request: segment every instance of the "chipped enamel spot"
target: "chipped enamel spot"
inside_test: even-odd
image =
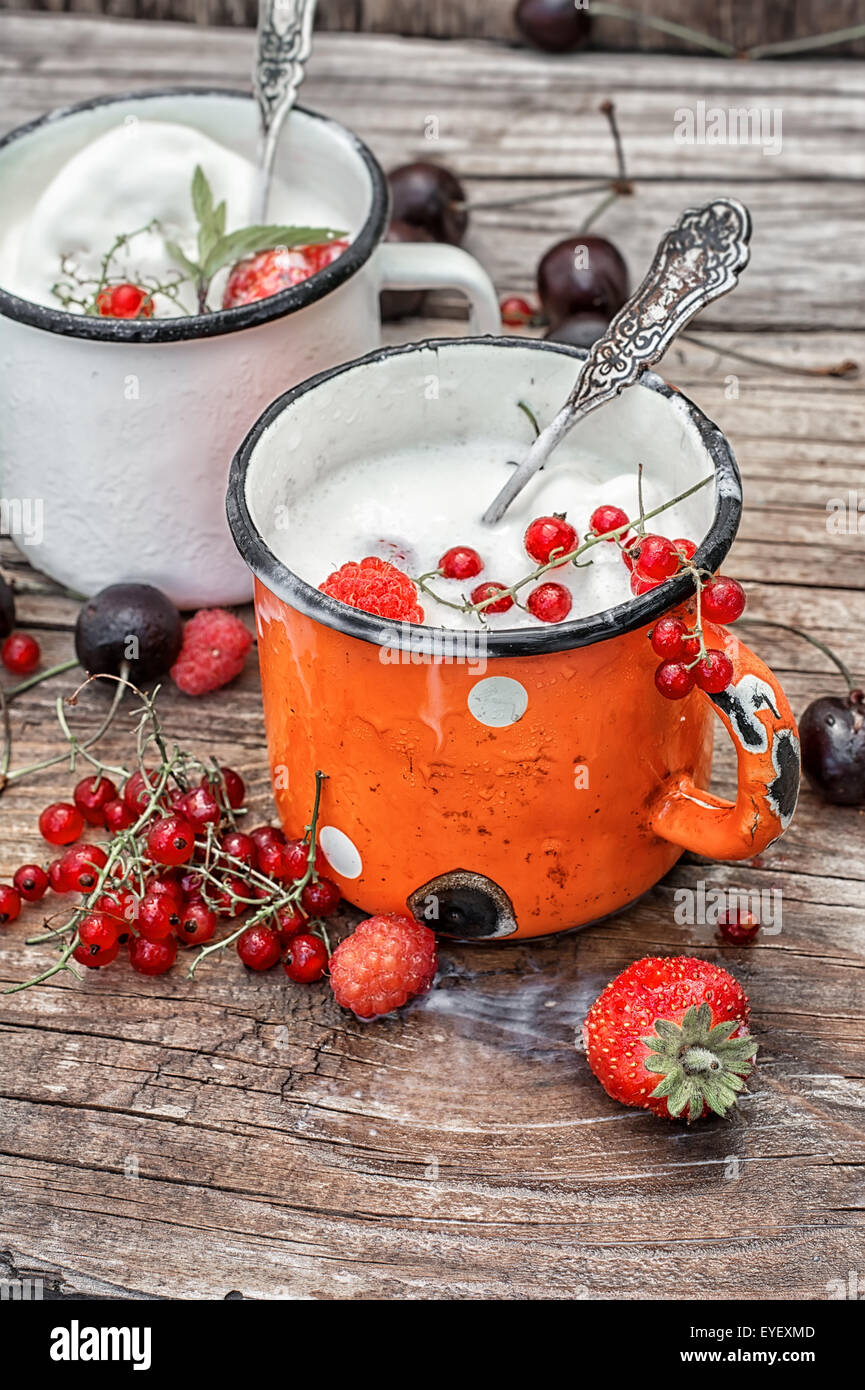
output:
[[[523,717],[528,706],[528,693],[521,683],[510,677],[488,677],[477,682],[472,688],[468,696],[468,708],[476,720],[487,727],[502,728],[515,724]]]
[[[342,831],[335,826],[323,826],[319,834],[319,843],[324,854],[336,874],[347,879],[356,879],[361,875],[363,868],[361,855],[353,841]]]

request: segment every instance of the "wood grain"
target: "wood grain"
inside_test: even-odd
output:
[[[807,787],[790,831],[763,857],[737,866],[689,857],[629,912],[584,932],[530,945],[442,949],[438,987],[399,1018],[363,1027],[337,1008],[325,987],[293,987],[280,972],[252,977],[231,954],[207,964],[192,984],[179,973],[148,981],[119,966],[78,983],[62,976],[43,989],[0,998],[0,1275],[43,1277],[56,1292],[98,1297],[422,1298],[818,1298],[865,1259],[865,865],[862,811],[827,807]],[[861,537],[828,534],[827,502],[862,486],[863,381],[800,377],[788,369],[865,357],[858,309],[861,209],[841,170],[859,157],[861,69],[821,63],[783,69],[784,99],[811,106],[810,142],[826,156],[808,179],[793,162],[761,175],[748,194],[792,265],[779,273],[758,240],[739,309],[670,351],[662,370],[728,432],[743,471],[747,510],[728,567],[748,585],[749,613],[818,631],[865,680],[865,599]],[[593,92],[583,119],[565,129],[542,60],[473,44],[452,44],[453,67],[432,64],[432,45],[366,39],[370,83],[339,87],[350,39],[322,36],[315,102],[359,125],[388,163],[413,150],[413,112],[460,102],[460,167],[477,196],[556,179],[578,156],[602,170],[609,156],[592,113],[606,77],[581,68]],[[607,979],[638,955],[685,951],[726,963],[749,990],[762,1056],[749,1093],[733,1120],[685,1128],[622,1109],[605,1096],[574,1046],[574,1029]],[[100,88],[180,79],[244,81],[241,36],[148,24],[138,29],[92,20],[40,20],[5,19],[3,125]],[[622,59],[615,79],[647,171],[635,199],[613,211],[609,227],[636,269],[668,211],[716,185],[708,170],[674,169],[661,138],[639,140],[639,101],[658,112],[699,61]],[[169,687],[163,701],[167,731],[239,768],[250,786],[256,820],[271,814],[257,675],[252,664],[230,691],[192,702]],[[782,930],[740,950],[721,943],[711,927],[675,923],[676,892],[703,884],[782,892]],[[476,214],[474,242],[501,289],[528,286],[536,252],[578,216],[577,201],[540,211]],[[69,655],[76,606],[5,542],[0,563],[17,588],[21,627],[37,622],[47,662]],[[0,875],[44,852],[35,821],[45,802],[69,792],[68,771],[44,771],[7,790],[0,801]],[[789,634],[750,626],[746,638],[777,670],[798,713],[818,693],[841,693],[842,683],[820,654]],[[53,700],[74,685],[74,673],[14,703],[14,766],[54,752]],[[34,907],[0,937],[0,983],[23,979],[47,958],[22,940],[41,918]],[[441,316],[389,328],[390,342],[462,330]],[[501,157],[514,85],[523,93],[526,139]],[[736,779],[732,747],[719,737],[712,789],[730,796]],[[105,697],[90,689],[72,716],[83,729],[94,727]],[[780,372],[718,355],[709,343],[776,361]],[[106,756],[121,757],[129,746],[120,727],[105,739]],[[457,76],[479,71],[474,112]],[[831,268],[818,239],[832,231]]]

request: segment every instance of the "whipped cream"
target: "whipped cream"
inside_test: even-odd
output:
[[[482,514],[511,471],[510,459],[523,456],[515,445],[509,451],[500,439],[463,444],[424,446],[363,459],[329,471],[290,503],[287,526],[274,532],[269,541],[283,562],[314,587],[344,563],[376,555],[388,560],[415,579],[436,568],[443,553],[454,545],[474,547],[485,563],[481,574],[467,582],[436,577],[428,581],[437,596],[460,604],[478,584],[491,580],[509,586],[538,568],[526,552],[523,539],[528,524],[536,517],[564,513],[583,542],[593,510],[604,503],[620,506],[632,519],[638,515],[637,470],[609,477],[609,467],[598,457],[567,458],[559,450],[516,498],[500,522],[491,527],[482,522]],[[571,564],[547,572],[542,579],[564,585],[573,597],[569,621],[631,600],[630,575],[614,542],[601,542],[587,551],[578,568]],[[705,506],[705,494],[699,492],[647,522],[647,530],[672,538],[702,539],[701,511]],[[459,629],[478,629],[478,615],[454,610],[424,592],[418,596],[428,625]],[[485,615],[491,630],[544,625],[516,605],[506,613]],[[669,500],[669,489],[643,473],[643,500],[647,512]],[[534,584],[529,584],[518,595],[524,604]]]
[[[257,172],[252,162],[188,125],[134,118],[120,123],[79,150],[50,181],[29,211],[12,224],[0,247],[0,284],[13,293],[36,303],[61,307],[51,288],[61,277],[61,262],[68,257],[81,277],[99,278],[102,259],[118,235],[133,232],[157,220],[160,228],[136,236],[113,260],[110,274],[138,281],[147,276],[161,283],[179,269],[166,251],[165,239],[174,240],[191,259],[197,260],[197,226],[190,195],[194,167],[200,164],[212,188],[215,203],[226,201],[228,232],[252,223]],[[270,223],[340,227],[338,214],[306,192],[296,196],[284,183],[274,179],[268,211]],[[157,316],[197,311],[195,292],[189,283],[182,285],[176,306],[160,295],[154,303]],[[214,280],[209,300],[212,308],[219,304],[226,271]]]

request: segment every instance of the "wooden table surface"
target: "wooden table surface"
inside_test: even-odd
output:
[[[233,957],[213,959],[191,983],[181,973],[145,980],[121,965],[80,982],[60,975],[43,988],[0,997],[0,1277],[42,1276],[57,1292],[136,1297],[493,1298],[538,1297],[819,1298],[865,1260],[865,863],[862,812],[826,807],[806,788],[791,830],[759,862],[721,866],[689,857],[629,912],[582,933],[532,945],[442,948],[439,986],[400,1018],[365,1027],[338,1009],[325,987],[292,987],[281,971],[251,977]],[[747,512],[728,568],[748,586],[751,614],[809,627],[865,678],[865,588],[861,537],[827,534],[826,503],[863,487],[863,381],[807,377],[794,369],[865,356],[862,315],[865,286],[865,64],[850,62],[756,64],[596,54],[561,60],[490,44],[321,35],[303,98],[355,127],[387,166],[430,153],[423,120],[436,113],[442,137],[433,148],[483,198],[611,173],[611,150],[597,102],[614,97],[636,190],[599,223],[639,273],[658,234],[685,205],[720,190],[743,198],[756,217],[752,265],[738,292],[704,315],[698,344],[674,349],[664,371],[729,433],[744,474]],[[639,954],[686,951],[727,964],[750,992],[762,1063],[735,1117],[686,1127],[620,1107],[604,1094],[573,1047],[574,1027],[605,982]],[[245,84],[253,41],[247,33],[51,16],[0,19],[1,127],[99,92],[181,82]],[[257,813],[271,815],[257,677],[252,666],[233,688],[196,702],[165,692],[168,731],[238,767],[251,784]],[[539,252],[577,225],[587,205],[577,198],[475,214],[471,243],[503,291],[529,288]],[[783,930],[743,949],[721,944],[711,928],[674,924],[674,890],[699,883],[783,890]],[[696,101],[783,109],[783,152],[673,144],[673,111]],[[0,872],[45,852],[35,827],[39,807],[70,790],[69,771],[53,769],[8,788],[0,805]],[[67,657],[76,607],[4,544],[4,571],[18,584],[21,626],[40,624],[47,660]],[[843,685],[818,652],[769,628],[751,636],[785,683],[795,710]],[[56,750],[52,705],[76,673],[14,704],[15,766]],[[47,958],[22,940],[40,921],[33,908],[1,936],[0,980],[14,983]],[[729,796],[735,779],[732,753],[720,737],[713,788]],[[717,354],[709,343],[770,358],[780,372]],[[88,693],[74,718],[92,726],[103,700]],[[111,731],[108,755],[123,756],[126,736]],[[429,323],[402,325],[403,339],[422,336]]]

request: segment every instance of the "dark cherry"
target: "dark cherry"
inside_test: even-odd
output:
[[[176,660],[182,642],[182,623],[178,610],[162,591],[152,585],[133,583],[109,585],[86,602],[80,610],[75,629],[75,648],[78,659],[88,674],[118,675],[123,661],[129,660],[129,678],[138,683],[163,675]]]
[[[0,577],[0,640],[5,639],[12,631],[15,626],[15,603],[13,590],[4,578]]]
[[[433,240],[458,245],[462,242],[468,223],[468,214],[465,208],[465,192],[459,180],[447,168],[431,163],[420,161],[398,167],[388,174],[392,197],[391,220],[408,223],[426,230]]]
[[[590,312],[610,320],[627,299],[629,286],[627,267],[618,250],[605,238],[592,235],[568,237],[546,251],[538,266],[537,277],[538,294],[544,310],[553,328],[574,315]]]
[[[585,47],[589,40],[591,26],[588,8],[577,8],[574,0],[518,0],[514,13],[516,25],[525,38],[536,47],[548,52],[566,52]]]
[[[846,697],[822,697],[811,703],[804,712],[799,722],[803,768],[810,784],[828,802],[840,805],[856,806],[865,804],[865,692],[855,689]]]
[[[380,296],[380,309],[382,320],[387,322],[418,314],[422,311],[425,295],[425,290],[384,290]],[[432,242],[434,239],[431,233],[423,227],[414,225],[405,221],[395,220],[390,223],[385,239],[389,242],[409,243]]]
[[[549,340],[581,348],[589,348],[606,330],[609,320],[601,314],[594,312],[585,312],[569,316],[548,330],[544,336]]]

